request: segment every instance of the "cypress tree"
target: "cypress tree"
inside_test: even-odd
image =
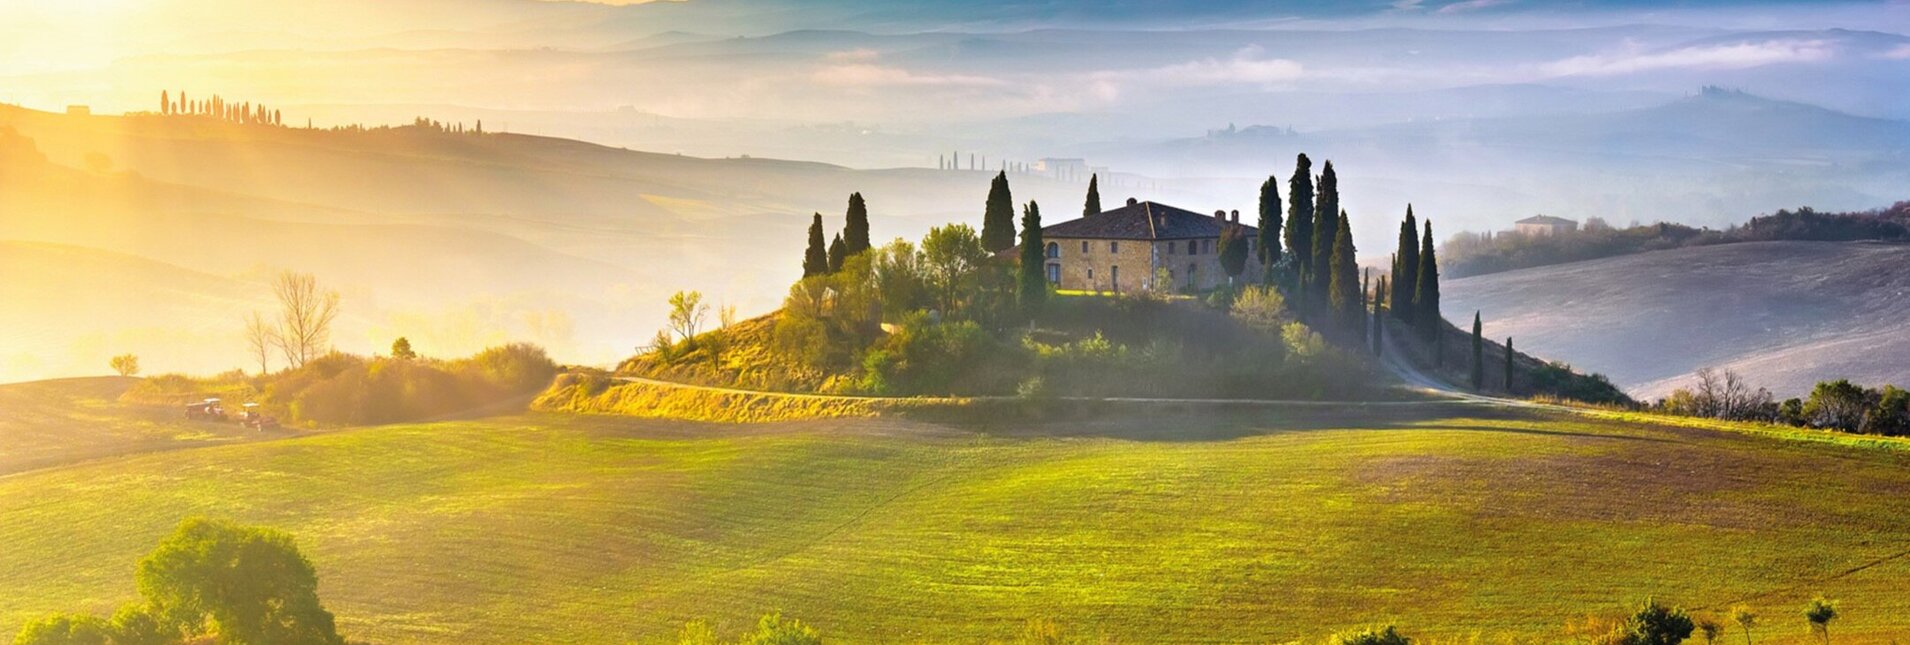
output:
[[[838,272],[841,268],[848,255],[847,249],[841,233],[837,233],[827,249],[827,264],[828,272],[832,274]]]
[[[857,191],[850,196],[846,216],[845,227],[842,232],[846,255],[853,255],[868,250],[871,246],[868,211],[864,199]]]
[[[1382,308],[1388,297],[1388,276],[1382,275],[1379,280],[1372,310],[1371,329],[1372,352],[1377,356],[1383,356],[1383,340],[1385,324]]]
[[[162,108],[161,113],[167,115],[171,115],[173,111],[172,108],[172,104],[169,97],[169,91],[162,90],[161,103]]]
[[[1363,296],[1360,292],[1359,273],[1355,256],[1356,252],[1346,214],[1342,210],[1337,219],[1336,238],[1331,255],[1327,263],[1328,268],[1326,284],[1333,313],[1343,328],[1352,331],[1364,306]]]
[[[1361,268],[1361,300],[1357,314],[1360,333],[1363,340],[1370,341],[1370,320],[1368,307],[1371,303],[1371,268]]]
[[[1022,308],[1025,314],[1031,317],[1037,314],[1045,302],[1048,286],[1045,271],[1045,247],[1038,204],[1032,200],[1023,209],[1020,256],[1019,295]]]
[[[1479,311],[1475,311],[1475,318],[1472,329],[1472,370],[1471,377],[1472,387],[1475,391],[1483,389],[1485,369],[1483,365],[1484,355],[1484,343],[1482,335],[1482,323]]]
[[[1084,209],[1083,213],[1084,217],[1088,216],[1092,216],[1103,212],[1101,204],[1101,197],[1098,188],[1098,173],[1091,176],[1084,205]]]
[[[1263,283],[1270,286],[1273,281],[1273,266],[1281,259],[1281,231],[1282,227],[1281,204],[1277,179],[1271,176],[1261,186],[1259,200],[1259,214],[1257,240],[1259,258],[1265,273]]]
[[[1419,256],[1418,229],[1411,205],[1409,203],[1406,216],[1400,227],[1399,236],[1399,247],[1395,258],[1395,274],[1393,299],[1391,305],[1394,317],[1409,324],[1413,322],[1415,292],[1419,265]]]
[[[1323,164],[1323,169],[1317,181],[1315,192],[1316,202],[1311,256],[1312,262],[1307,269],[1308,280],[1316,282],[1322,286],[1329,286],[1332,278],[1331,273],[1334,269],[1332,255],[1338,236],[1338,220],[1335,215],[1341,212],[1338,205],[1337,176],[1330,160]],[[1316,297],[1323,297],[1327,294],[1316,291]]]
[[[1439,326],[1444,323],[1440,310],[1440,300],[1437,263],[1435,255],[1431,223],[1427,220],[1422,245],[1418,254],[1418,269],[1416,277],[1416,290],[1414,300],[1414,318],[1418,323],[1424,337],[1437,340]]]
[[[1014,207],[1008,180],[1004,171],[993,180],[986,204],[981,237],[984,248],[991,252],[1000,251],[1014,246],[1016,242],[1016,234],[1014,224]]]
[[[808,231],[808,240],[803,263],[803,278],[827,274],[829,270],[829,264],[825,244],[821,213],[815,213]]]
[[[1303,152],[1297,158],[1295,171],[1289,182],[1287,227],[1284,235],[1288,251],[1292,254],[1297,271],[1303,276],[1311,262],[1314,210],[1314,194],[1311,171],[1311,162]]]
[[[1505,342],[1504,388],[1507,394],[1513,393],[1513,388],[1515,368],[1514,358],[1516,354],[1513,348],[1513,341],[1512,337],[1508,337]]]

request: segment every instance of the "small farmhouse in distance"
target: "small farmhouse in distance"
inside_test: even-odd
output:
[[[1528,236],[1548,236],[1564,234],[1574,232],[1578,229],[1578,221],[1545,215],[1537,215],[1516,221],[1515,228],[1517,233]]]
[[[1218,212],[1210,216],[1152,202],[1129,201],[1122,207],[1043,228],[1047,280],[1061,289],[1121,293],[1154,290],[1208,290],[1228,283],[1219,258],[1219,237],[1226,227],[1241,227],[1248,246],[1248,261],[1242,276],[1258,276],[1263,272],[1255,246],[1258,228],[1238,223],[1239,212]],[[1157,278],[1168,281],[1162,285],[1154,284]]]

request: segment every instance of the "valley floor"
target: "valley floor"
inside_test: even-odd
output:
[[[323,596],[350,638],[384,643],[661,642],[698,617],[729,633],[776,608],[819,626],[836,642],[976,642],[1013,637],[1029,617],[1051,618],[1073,633],[1134,642],[1312,642],[1347,626],[1396,623],[1409,635],[1441,639],[1566,641],[1565,622],[1646,599],[1711,610],[1746,601],[1765,615],[1757,643],[1806,641],[1801,602],[1819,591],[1841,601],[1837,643],[1883,642],[1909,634],[1910,457],[1902,453],[1518,409],[1461,405],[1216,411],[1198,406],[1161,406],[1156,414],[990,426],[886,418],[731,425],[547,414],[374,428],[75,461],[0,478],[0,636],[44,611],[103,610],[133,597],[133,564],[183,517],[200,514],[283,528],[295,534],[320,571]],[[69,430],[77,438],[97,428],[76,417]]]

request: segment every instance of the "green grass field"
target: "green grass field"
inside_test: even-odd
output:
[[[1565,642],[1564,621],[1654,597],[1696,609],[1746,601],[1765,612],[1757,643],[1806,641],[1801,601],[1820,591],[1843,602],[1834,643],[1887,642],[1910,634],[1910,457],[1906,453],[1690,428],[1458,405],[1219,413],[1165,406],[1148,415],[990,427],[881,418],[732,425],[544,414],[367,429],[95,459],[0,476],[0,637],[44,611],[104,610],[133,597],[133,564],[183,517],[200,514],[290,530],[319,568],[323,595],[349,637],[385,643],[660,642],[693,617],[733,632],[773,608],[815,623],[837,642],[978,642],[1012,637],[1029,617],[1050,617],[1074,632],[1132,642],[1315,642],[1341,627],[1389,623],[1436,641]],[[100,425],[73,422],[74,437]]]

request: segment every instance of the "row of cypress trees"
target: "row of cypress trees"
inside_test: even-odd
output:
[[[864,198],[857,192],[850,196],[843,230],[835,235],[832,241],[825,246],[823,221],[820,213],[815,213],[808,231],[808,240],[802,265],[804,278],[830,274],[839,270],[846,258],[871,248],[868,212]]]
[[[1393,257],[1394,288],[1389,302],[1393,317],[1417,329],[1424,338],[1434,339],[1441,323],[1439,275],[1431,222],[1425,222],[1422,236],[1410,203],[1406,215],[1399,228],[1398,248]]]

